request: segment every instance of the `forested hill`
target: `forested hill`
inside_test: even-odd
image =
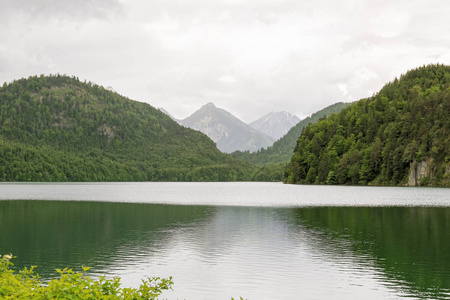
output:
[[[219,151],[211,140],[199,132],[180,126],[163,113],[147,104],[128,99],[92,83],[80,82],[77,78],[57,75],[32,77],[15,81],[0,88],[0,181],[119,181],[192,180],[249,180],[249,175],[255,168]]]
[[[438,65],[429,65],[410,71],[386,85],[373,97],[356,102],[338,114],[306,127],[298,141],[294,154],[285,172],[286,182],[291,183],[341,184],[415,185],[450,186],[450,66]]]
[[[237,158],[262,166],[263,165],[285,163],[289,162],[292,156],[297,141],[303,130],[308,124],[317,122],[320,119],[332,114],[340,112],[343,108],[348,106],[350,104],[340,102],[329,106],[315,113],[299,122],[287,132],[287,134],[278,140],[271,146],[267,148],[263,148],[256,152],[252,153],[248,151],[243,152],[239,151],[233,152],[232,155]]]

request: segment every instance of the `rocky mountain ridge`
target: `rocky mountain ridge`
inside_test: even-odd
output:
[[[190,116],[182,120],[173,117],[168,111],[161,107],[158,109],[183,126],[202,132],[215,142],[217,146],[222,152],[231,153],[235,151],[245,151],[254,152],[266,147],[271,146],[274,142],[282,137],[301,120],[298,117],[285,111],[271,112],[256,120],[248,124],[242,121],[227,111],[217,107],[211,102],[204,105]]]
[[[219,150],[226,153],[230,153],[237,150],[254,152],[264,147],[270,146],[274,141],[274,139],[267,135],[259,131],[254,129],[250,126],[223,109],[217,107],[212,103],[207,103],[186,119],[179,121],[179,124],[192,129],[197,130],[205,134],[215,142]]]
[[[297,116],[293,115],[288,112],[284,111],[279,111],[275,112],[271,112],[260,118],[248,124],[251,126],[251,127],[268,135],[275,140],[277,140],[284,136],[291,128],[301,121]]]

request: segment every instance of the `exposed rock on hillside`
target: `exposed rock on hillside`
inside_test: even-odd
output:
[[[296,116],[291,114],[285,111],[281,111],[277,112],[272,112],[268,114],[249,124],[253,128],[266,134],[273,138],[275,140],[277,140],[284,136],[291,128],[297,124],[301,120]]]

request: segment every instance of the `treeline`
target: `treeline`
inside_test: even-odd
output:
[[[408,72],[382,88],[379,93],[367,99],[363,99],[345,109],[340,113],[305,128],[298,140],[295,152],[285,171],[285,181],[289,183],[341,184],[360,184],[393,185],[406,184],[411,168],[422,162],[426,162],[427,176],[423,176],[419,185],[450,185],[450,67],[442,65],[429,65]]]
[[[180,126],[163,113],[147,104],[131,100],[90,82],[81,82],[78,78],[59,75],[43,76],[41,75],[15,81],[0,88],[0,180],[5,181],[220,181],[251,180],[253,175],[258,169],[251,164],[240,161],[219,151],[211,140],[199,132]]]
[[[244,169],[242,162],[236,162],[193,167],[179,166],[173,166],[155,167],[151,165],[157,161],[136,160],[132,158],[120,157],[112,153],[93,148],[88,152],[78,152],[57,150],[47,146],[34,147],[26,144],[7,141],[0,139],[0,181],[27,181],[38,182],[43,181],[50,182],[93,181],[230,181],[253,180],[253,174],[258,169],[250,165],[246,165]]]

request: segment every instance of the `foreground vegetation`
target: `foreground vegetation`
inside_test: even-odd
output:
[[[118,299],[139,300],[152,300],[157,299],[164,291],[171,290],[173,285],[172,277],[166,278],[153,277],[143,280],[139,288],[122,288],[119,276],[108,280],[103,275],[97,280],[92,279],[85,274],[90,268],[86,267],[82,267],[82,272],[75,272],[71,269],[57,270],[61,277],[52,280],[45,284],[40,279],[39,275],[34,272],[35,266],[15,272],[11,269],[13,256],[10,254],[0,256],[0,299],[21,299],[25,300],[34,299],[40,300],[51,299],[103,299],[114,300]],[[241,296],[239,300],[245,300]]]
[[[59,75],[45,76],[41,75],[15,81],[0,88],[0,181],[224,181],[251,180],[253,175],[258,169],[254,165],[241,161],[219,151],[211,140],[203,134],[179,125],[163,113],[147,104],[131,100],[90,82],[81,82],[77,78]]]
[[[143,280],[139,288],[121,288],[120,278],[106,279],[104,276],[97,280],[93,280],[84,273],[90,269],[83,266],[83,272],[74,272],[70,269],[58,270],[60,277],[52,280],[45,284],[40,280],[39,275],[34,272],[34,266],[29,269],[25,268],[17,273],[10,268],[13,264],[11,261],[13,255],[4,255],[0,257],[0,298],[5,299],[156,299],[165,290],[171,289],[173,284],[172,278],[165,279],[156,277]]]
[[[363,99],[346,108],[339,113],[317,123],[310,125],[304,129],[299,139],[290,163],[286,168],[285,182],[292,183],[336,184],[417,185],[450,186],[450,66],[438,65],[429,65],[408,72],[382,88],[379,93],[367,99]]]

